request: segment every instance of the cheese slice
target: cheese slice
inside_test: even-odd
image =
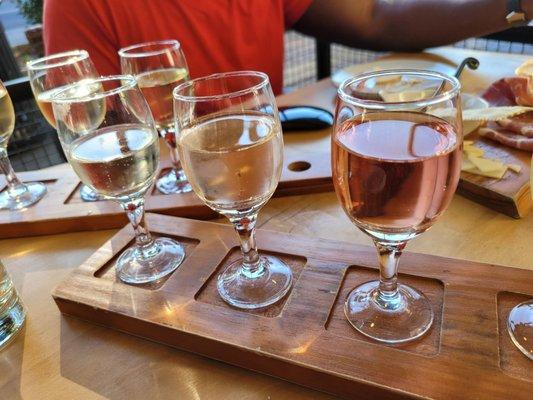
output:
[[[480,171],[485,172],[500,171],[507,168],[501,161],[472,156],[468,156],[469,159]]]
[[[401,80],[401,75],[397,74],[398,75],[386,75],[379,77],[375,78],[376,84],[382,85],[384,84],[388,84],[398,82]]]
[[[512,165],[505,165],[500,161],[495,159],[483,158],[484,152],[483,150],[471,144],[464,144],[464,151],[467,157],[463,158],[461,170],[467,172],[474,174],[491,178],[500,179],[504,176],[508,168],[509,168],[516,172],[514,168],[516,167],[520,168],[520,166],[511,164]]]
[[[507,167],[516,173],[520,173],[520,172],[522,168],[520,165],[516,164],[507,164]]]
[[[464,167],[460,170],[470,173],[474,174],[491,178],[500,179],[502,178],[507,170],[507,168],[503,168],[502,170],[485,172],[481,171],[477,168],[475,166],[473,167]]]
[[[466,171],[473,169],[477,169],[475,165],[467,158],[464,158],[463,157],[461,170]]]
[[[475,146],[471,145],[465,145],[463,149],[465,153],[467,153],[468,156],[474,156],[479,157],[483,156],[485,152],[481,149]]]
[[[498,171],[494,171],[486,172],[481,171],[477,174],[484,176],[497,179],[502,179],[505,174],[507,170],[507,168],[505,167]]]
[[[398,92],[394,91],[394,92],[390,91],[380,90],[379,94],[384,101],[389,102],[403,102],[416,101],[420,100],[425,99],[428,95],[427,91],[402,91]]]

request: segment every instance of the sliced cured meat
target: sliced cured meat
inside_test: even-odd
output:
[[[510,86],[511,90],[514,94],[516,103],[519,105],[528,106],[533,106],[533,79],[526,77],[514,77],[510,78],[505,78],[505,80]]]
[[[533,122],[521,121],[517,119],[502,119],[504,120],[497,121],[498,125],[505,129],[524,136],[528,137],[533,138]]]
[[[521,77],[510,77],[501,79],[495,82],[483,93],[482,97],[492,106],[509,106],[516,105],[533,106],[533,78]]]
[[[504,132],[490,128],[481,128],[477,131],[481,136],[489,139],[494,140],[505,145],[516,148],[522,150],[533,152],[533,138],[530,138],[508,132]]]
[[[511,106],[516,105],[515,96],[508,83],[505,79],[500,79],[492,84],[483,94],[482,97],[492,106]]]

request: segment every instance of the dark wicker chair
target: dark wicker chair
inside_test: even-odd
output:
[[[8,144],[8,152],[13,168],[17,171],[40,169],[66,161],[56,133],[54,128],[49,125],[42,115],[33,97],[28,78],[25,77],[5,82],[8,91],[14,104],[16,119],[15,130]]]
[[[331,73],[350,65],[360,63],[366,63],[385,53],[355,49],[333,43],[321,42],[293,31],[286,34],[285,69],[284,77],[285,85],[285,91],[290,91],[331,75]],[[479,38],[473,38],[456,43],[456,47],[490,51],[525,54],[533,54],[533,26],[514,28]]]

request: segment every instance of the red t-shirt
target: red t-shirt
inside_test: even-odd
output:
[[[268,74],[275,94],[281,93],[283,76],[283,32],[297,21],[311,4],[312,0],[44,0],[44,40],[46,55],[74,49],[84,49],[88,51],[99,73],[105,75],[120,73],[120,64],[117,52],[120,48],[138,43],[157,40],[176,39],[180,42],[193,78],[217,72],[240,70],[259,70]]]

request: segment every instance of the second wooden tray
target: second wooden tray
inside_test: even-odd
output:
[[[18,211],[0,210],[0,238],[21,237],[89,230],[109,229],[124,226],[128,221],[125,213],[117,203],[111,201],[83,202],[79,196],[80,181],[68,164],[46,170],[24,172],[17,175],[23,182],[38,181],[45,183],[48,192],[43,199],[36,204],[24,210]],[[216,215],[193,193],[167,196],[153,194],[146,196],[146,210],[187,217],[208,218]],[[0,186],[0,191],[5,189],[5,181]]]
[[[21,211],[0,210],[0,238],[9,238],[89,230],[110,229],[124,226],[127,222],[126,214],[117,203],[111,201],[83,202],[79,195],[80,181],[69,165],[65,164],[51,169],[19,173],[22,182],[41,181],[46,184],[48,192],[42,200],[33,206]],[[288,151],[285,156],[283,172],[275,196],[322,192],[332,190],[331,169],[328,154],[312,153],[304,155]],[[154,212],[177,216],[204,219],[215,217],[216,213],[210,209],[193,193],[170,195],[163,195],[153,187],[146,196],[146,210]],[[162,161],[160,175],[167,172],[170,167],[169,161]],[[0,191],[5,189],[5,179],[1,180]]]
[[[343,303],[349,290],[360,283],[377,278],[375,251],[369,247],[258,230],[258,242],[262,251],[280,257],[293,268],[294,282],[291,294],[271,307],[257,311],[242,311],[230,307],[221,300],[216,291],[216,275],[239,255],[236,235],[230,226],[151,214],[147,217],[152,233],[175,237],[185,245],[187,259],[169,278],[149,287],[126,285],[116,280],[113,266],[117,255],[133,241],[132,230],[127,226],[105,244],[53,291],[53,297],[62,312],[142,337],[351,399],[399,399],[414,398],[437,399],[530,399],[533,385],[533,366],[513,345],[504,327],[511,306],[533,295],[533,272],[426,255],[405,253],[402,259],[400,279],[420,289],[429,297],[435,312],[434,324],[426,336],[411,344],[393,347],[374,342],[355,332],[344,318]]]

